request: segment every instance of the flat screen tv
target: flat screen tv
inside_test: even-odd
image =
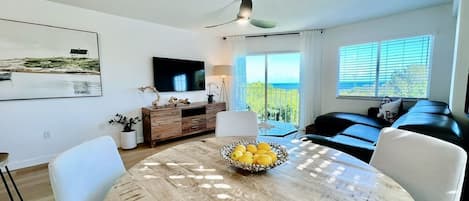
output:
[[[157,90],[161,92],[179,92],[192,91],[205,90],[205,66],[203,61],[198,61],[178,59],[164,58],[157,57],[153,57],[154,84]]]

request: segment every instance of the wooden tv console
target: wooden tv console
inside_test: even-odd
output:
[[[216,113],[222,111],[226,111],[226,104],[223,102],[209,104],[205,102],[192,103],[192,104],[175,106],[147,107],[142,108],[143,130],[144,142],[152,147],[158,142],[170,139],[214,130],[216,123]]]

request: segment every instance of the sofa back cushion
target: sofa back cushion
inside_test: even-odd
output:
[[[424,134],[444,140],[460,145],[462,140],[462,131],[459,125],[455,120],[448,116],[435,114],[425,113],[409,112],[402,116],[392,124],[392,127],[411,131]]]
[[[408,113],[427,113],[431,114],[444,115],[450,117],[452,117],[451,111],[447,103],[437,101],[421,100],[420,99],[413,107],[409,109]]]

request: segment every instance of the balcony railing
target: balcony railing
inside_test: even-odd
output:
[[[240,89],[242,92],[244,89],[246,96],[246,102],[248,109],[257,113],[260,120],[270,120],[283,122],[298,125],[299,113],[299,88],[277,88],[271,85],[268,85],[267,94],[267,114],[265,107],[265,88],[264,84],[256,83],[252,84],[249,84],[245,87]]]

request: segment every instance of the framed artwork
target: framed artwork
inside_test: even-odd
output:
[[[466,114],[469,114],[469,73],[467,74],[467,78],[466,93],[466,105],[464,107],[464,112],[466,112]]]
[[[0,19],[0,100],[17,100],[51,98],[86,97],[95,96],[102,96],[101,72],[99,54],[98,34],[93,32],[36,24],[4,19]]]

